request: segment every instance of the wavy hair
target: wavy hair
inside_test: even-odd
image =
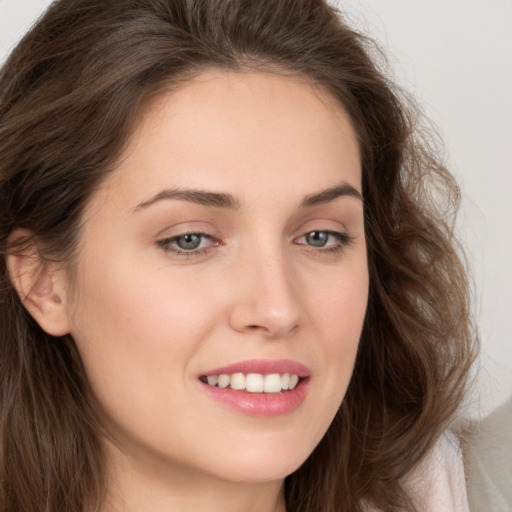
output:
[[[321,0],[57,0],[11,53],[0,74],[0,510],[15,512],[92,512],[100,510],[105,494],[104,460],[95,408],[77,349],[71,336],[53,337],[44,332],[25,310],[9,279],[5,255],[17,249],[8,243],[10,232],[20,227],[33,234],[44,257],[58,257],[72,266],[84,208],[105,176],[114,168],[147,100],[209,68],[241,72],[249,68],[303,77],[330,93],[349,114],[358,138],[362,159],[364,207],[370,277],[369,302],[354,373],[345,398],[327,434],[304,464],[284,481],[287,507],[292,512],[361,512],[366,502],[386,512],[415,509],[402,481],[454,417],[463,396],[469,370],[477,345],[471,322],[465,264],[454,235],[454,221],[459,199],[457,184],[438,158],[440,146],[422,121],[419,108],[383,72],[382,57],[369,39],[351,29],[341,13]]]

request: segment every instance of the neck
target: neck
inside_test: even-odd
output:
[[[286,512],[284,493],[284,484],[282,480],[276,481],[251,483],[227,481],[212,475],[182,466],[178,469],[169,464],[137,460],[135,461],[115,448],[109,451],[108,472],[109,476],[107,500],[101,512],[140,512],[140,510],[150,510],[156,512],[239,512]]]

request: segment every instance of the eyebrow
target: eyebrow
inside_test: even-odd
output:
[[[363,200],[362,195],[358,190],[351,185],[345,182],[320,192],[307,195],[300,204],[300,208],[306,208],[328,203],[340,197],[346,196],[355,198],[362,201]]]
[[[207,206],[235,210],[241,209],[241,202],[236,198],[230,194],[213,192],[196,189],[167,189],[160,192],[148,200],[141,202],[136,206],[135,211],[144,209],[162,200],[180,200]],[[362,201],[362,196],[360,192],[350,184],[343,182],[343,183],[319,192],[308,195],[299,203],[299,208],[307,208],[328,203],[340,197],[346,196],[353,197]]]
[[[198,190],[170,189],[166,189],[153,196],[152,198],[137,205],[135,211],[143,209],[161,200],[180,200],[207,206],[236,210],[240,209],[241,205],[239,200],[229,194]]]

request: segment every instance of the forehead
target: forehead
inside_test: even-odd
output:
[[[239,73],[216,70],[209,70],[182,84],[175,90],[161,94],[148,105],[135,129],[119,166],[109,181],[118,188],[127,185],[126,198],[135,191],[140,195],[157,193],[164,186],[217,189],[237,188],[243,192],[258,189],[269,183],[281,188],[281,193],[297,191],[301,188],[315,190],[345,180],[360,190],[361,173],[358,142],[348,116],[334,97],[303,79],[270,73],[256,72]],[[139,197],[137,203],[145,198]]]

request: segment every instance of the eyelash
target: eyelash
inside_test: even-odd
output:
[[[222,245],[221,241],[210,234],[201,232],[187,232],[157,241],[157,245],[167,253],[171,253],[179,257],[188,258],[205,255],[212,247]],[[318,247],[308,244],[303,244],[309,246],[311,252],[323,255],[333,255],[341,253],[348,246],[352,243],[353,239],[348,233],[326,230],[312,230],[293,240],[299,245],[304,245],[296,241],[314,233],[322,233],[337,239],[338,243],[332,246],[325,247],[323,246]],[[200,236],[203,240],[208,240],[213,241],[213,245],[201,248],[188,250],[179,249],[172,246],[179,240],[190,235]]]

